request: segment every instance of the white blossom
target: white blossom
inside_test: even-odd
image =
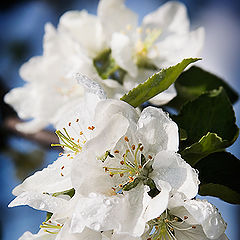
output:
[[[152,239],[157,238],[161,239],[186,240],[190,240],[194,239],[199,240],[207,240],[211,239],[224,240],[228,240],[224,233],[226,229],[226,224],[218,211],[215,206],[214,206],[205,200],[191,200],[185,199],[179,194],[173,197],[169,202],[168,208],[163,214],[156,218],[148,222],[149,230],[142,236],[142,240],[146,240],[150,237]]]
[[[98,8],[98,16],[90,14],[85,11],[70,11],[61,16],[57,30],[50,23],[46,24],[43,47],[43,56],[34,57],[21,67],[20,74],[26,84],[22,87],[11,90],[5,97],[5,101],[13,106],[21,119],[31,120],[17,125],[18,130],[30,133],[36,132],[50,124],[55,125],[59,112],[73,101],[80,101],[83,95],[83,89],[72,76],[78,72],[84,74],[100,83],[106,92],[109,98],[119,98],[138,84],[144,81],[151,75],[162,68],[175,64],[184,58],[198,56],[203,42],[203,32],[202,27],[192,32],[189,29],[189,22],[184,4],[176,2],[168,2],[155,11],[144,18],[141,27],[137,29],[137,15],[124,5],[124,0],[100,0]],[[93,64],[94,60],[106,51],[110,53],[109,57],[113,64],[107,73],[99,73],[98,64]],[[177,94],[173,86],[164,92],[151,99],[154,104],[165,104]],[[119,77],[119,70],[123,74]],[[112,74],[118,74],[116,78]]]

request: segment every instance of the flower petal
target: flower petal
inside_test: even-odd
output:
[[[12,201],[9,205],[9,207],[13,207],[23,205],[28,205],[33,208],[39,210],[45,211],[53,213],[58,211],[60,209],[66,207],[66,206],[68,203],[68,201],[61,198],[55,197],[53,197],[47,194],[37,193],[38,192],[33,192],[27,191],[29,192],[24,192],[22,193]]]
[[[119,32],[127,30],[128,25],[129,26],[134,29],[137,27],[138,19],[137,15],[125,6],[124,3],[125,0],[101,0],[99,3],[97,12],[101,22],[102,26],[104,26],[104,30],[107,39],[111,39],[111,35],[115,32]]]
[[[174,85],[171,85],[168,89],[157,95],[148,101],[151,102],[152,104],[159,105],[163,105],[169,102],[175,97],[176,97],[177,93],[175,89]]]
[[[175,122],[172,121],[167,114],[160,109],[155,108],[151,107],[146,107],[142,112],[138,122],[138,133],[142,135],[143,144],[147,143],[150,147],[151,151],[156,154],[158,152],[162,150],[177,151],[178,149],[178,128]]]
[[[226,224],[218,211],[215,206],[211,204],[205,200],[201,200],[197,199],[199,200],[194,200],[186,201],[184,205],[184,206],[191,215],[202,225],[203,229],[204,232],[209,239],[216,239],[220,237],[224,232],[226,228]]]
[[[182,192],[187,198],[191,198],[195,197],[198,191],[198,185],[199,183],[197,174],[191,166],[184,161],[179,154],[174,153],[176,152],[162,151],[157,154],[155,158],[152,166],[154,170],[151,175],[151,176],[156,183],[159,180],[166,181],[171,185],[172,189],[172,193],[177,192]]]
[[[72,187],[72,182],[71,184],[70,174],[72,162],[72,161],[73,160],[65,155],[56,160],[53,164],[48,165],[48,167],[43,169],[42,171],[38,171],[34,174],[26,179],[23,183],[14,188],[13,193],[16,197],[24,192],[33,192],[40,193],[42,194],[43,192],[52,193],[59,192],[73,188]]]
[[[104,48],[104,42],[105,40],[102,27],[100,22],[98,18],[94,15],[86,13],[88,12],[84,10],[82,11],[69,11],[67,12],[60,18],[59,29],[67,32],[65,33],[69,35],[77,42],[87,51],[89,56],[95,56],[98,52]]]
[[[72,233],[81,232],[85,226],[94,230],[99,231],[103,231],[114,230],[118,234],[129,234],[133,236],[140,236],[144,232],[145,226],[145,222],[142,217],[143,207],[143,187],[139,186],[131,190],[123,195],[108,196],[92,193],[87,197],[82,197],[80,198],[73,215],[71,226]]]
[[[137,76],[137,67],[133,60],[133,53],[134,47],[132,43],[131,42],[129,37],[121,33],[114,33],[110,44],[112,52],[112,56],[118,65],[123,69],[127,71],[130,75],[130,76],[135,77]]]
[[[117,142],[126,132],[128,128],[129,124],[128,120],[120,114],[113,114],[111,118],[103,121],[101,126],[96,124],[96,136],[87,142],[84,146],[83,152],[79,153],[74,159],[74,164],[72,170],[72,181],[75,189],[78,189],[81,193],[85,195],[91,192],[100,192],[102,193],[110,191],[114,185],[113,180],[110,180],[108,175],[104,171],[102,161],[98,159],[114,146]],[[100,130],[98,130],[98,125]]]
[[[147,27],[151,26],[162,30],[162,32],[166,31],[171,32],[176,32],[180,33],[185,32],[189,30],[189,22],[185,5],[179,2],[175,1],[171,1],[166,3],[159,8],[155,11],[145,16],[143,20],[143,27]]]
[[[60,232],[57,235],[56,240],[91,240],[101,240],[101,233],[99,232],[94,231],[88,228],[86,228],[80,233],[71,233],[70,230],[70,221],[67,221],[64,225]]]
[[[145,205],[147,205],[147,207],[144,213],[144,218],[146,222],[155,218],[161,215],[167,208],[169,198],[169,194],[171,190],[171,188],[170,183],[159,180],[156,184],[157,186],[161,191],[158,195],[153,198],[152,198],[147,194],[145,192]]]
[[[30,232],[29,231],[24,233],[19,239],[20,240],[55,240],[56,237],[55,234],[50,234],[41,229],[37,234],[33,234]]]

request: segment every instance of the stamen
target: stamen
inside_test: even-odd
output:
[[[50,234],[58,234],[58,233],[63,226],[63,225],[57,223],[53,223],[53,222],[49,220],[48,222],[43,222],[41,226],[40,224],[40,228],[44,229],[44,231]]]
[[[129,140],[127,136],[125,136],[124,139],[126,142],[129,142]]]

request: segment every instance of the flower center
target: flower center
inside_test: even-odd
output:
[[[54,222],[50,220],[47,221],[42,223],[42,225],[40,225],[40,228],[44,229],[45,232],[52,234],[58,234],[61,229],[63,226],[63,224],[60,224],[54,221]]]
[[[130,144],[130,139],[126,136],[122,139],[125,149],[121,152],[117,149],[113,149],[112,154],[109,152],[107,152],[109,157],[105,163],[106,158],[101,158],[105,165],[103,167],[106,173],[108,173],[110,177],[116,176],[118,184],[112,187],[114,191],[119,192],[121,189],[126,191],[131,189],[137,185],[140,181],[146,179],[149,172],[148,169],[149,165],[147,164],[152,161],[153,157],[149,154],[147,161],[143,153],[144,146],[140,143],[136,145],[134,144]]]
[[[188,217],[186,216],[182,219],[168,213],[167,209],[161,216],[152,220],[148,222],[149,228],[146,234],[146,236],[148,236],[147,240],[161,240],[170,239],[177,240],[176,233],[176,231],[186,231],[191,230],[196,228],[195,224],[191,226],[185,222]]]
[[[146,35],[144,39],[142,41],[141,37],[137,42],[135,48],[135,59],[136,63],[139,67],[143,67],[150,68],[149,60],[147,55],[149,51],[149,50],[153,45],[160,35],[161,34],[161,30],[157,29],[146,29],[145,33]],[[140,29],[139,27],[138,32],[141,33],[142,31],[141,27]]]

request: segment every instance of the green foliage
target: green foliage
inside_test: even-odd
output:
[[[229,98],[232,103],[236,102],[238,98],[238,94],[225,82],[220,78],[215,75],[208,72],[196,66],[192,66],[191,68],[181,74],[175,83],[175,87],[177,92],[177,96],[169,103],[169,105],[177,108],[178,109],[185,103],[190,100],[192,100],[201,95],[202,93],[216,89],[217,89],[222,86],[225,90]]]
[[[239,182],[237,178],[240,172],[240,161],[236,157],[231,154],[227,152],[218,152],[209,155],[198,162],[195,166],[199,171],[199,178],[201,182],[199,194],[202,195],[208,195],[218,197],[227,202],[235,204],[240,204],[240,187]]]
[[[121,84],[123,83],[123,79],[126,73],[126,71],[119,67],[114,60],[111,55],[111,49],[105,49],[105,50],[101,52],[98,56],[93,59],[93,64],[95,67],[99,75],[103,80],[106,79],[113,79],[117,81]]]
[[[231,145],[237,138],[239,131],[235,123],[236,120],[232,106],[223,88],[221,88],[203,94],[194,100],[189,102],[183,106],[179,115],[177,116],[173,116],[173,118],[180,128],[185,130],[187,136],[186,140],[180,142],[180,152],[185,160],[189,162],[192,166],[197,163],[198,160],[211,153],[219,151]]]
[[[181,153],[182,157],[191,165],[193,166],[202,158],[208,155],[213,152],[219,151],[224,149],[229,145],[228,141],[224,140],[220,137],[217,134],[208,132],[207,134],[202,137],[199,141],[193,144],[189,147],[186,147]]]
[[[195,62],[199,60],[198,58],[187,58],[189,59],[185,59],[180,63],[174,66],[164,69],[148,78],[144,83],[140,84],[135,88],[130,91],[120,99],[128,103],[134,107],[136,107],[140,105],[153,97],[167,89],[169,86],[173,84],[185,68],[190,64]]]

